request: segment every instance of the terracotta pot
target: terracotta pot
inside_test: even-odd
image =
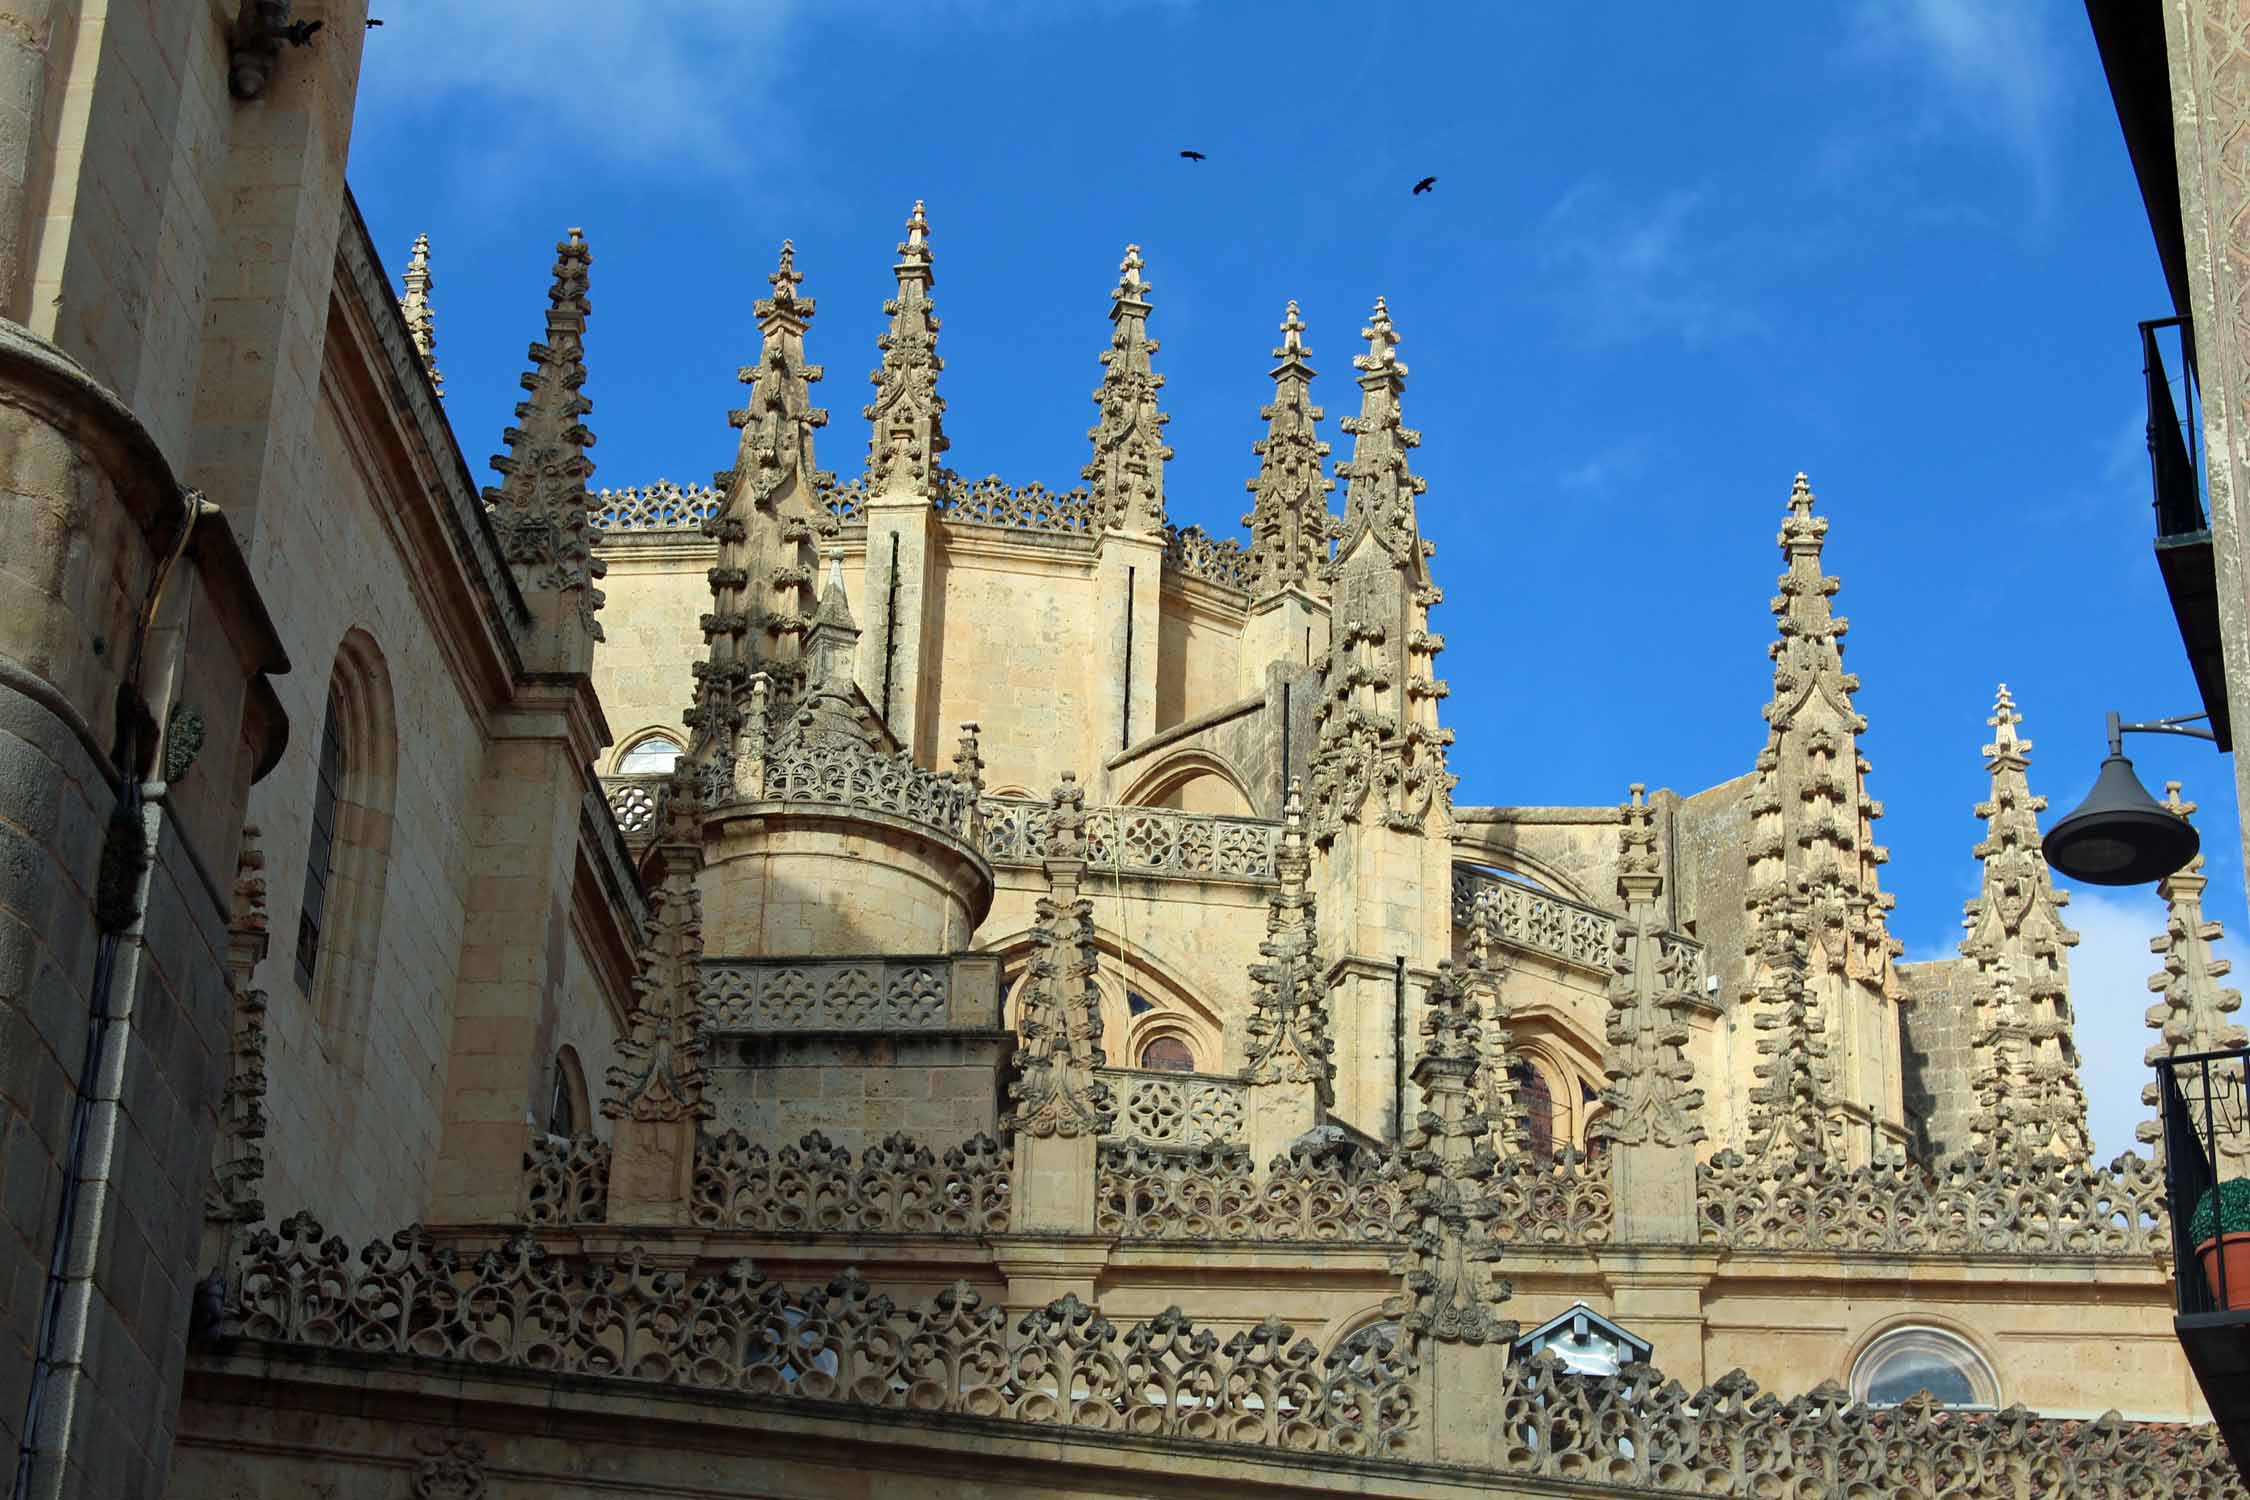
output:
[[[2250,1232],[2227,1233],[2205,1241],[2197,1247],[2206,1282],[2219,1306],[2229,1311],[2250,1309]],[[2221,1257],[2223,1253],[2224,1288],[2221,1279]]]

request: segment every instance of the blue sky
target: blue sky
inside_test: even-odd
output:
[[[474,459],[498,447],[561,230],[582,224],[595,254],[589,358],[600,486],[705,479],[733,456],[734,372],[758,347],[750,309],[785,235],[819,307],[810,356],[829,366],[822,462],[849,475],[865,457],[860,409],[905,211],[929,201],[954,467],[1062,488],[1077,482],[1121,247],[1144,246],[1176,455],[1166,478],[1173,519],[1234,533],[1283,302],[1300,301],[1339,458],[1363,314],[1384,294],[1400,329],[1438,577],[1463,802],[1610,803],[1635,779],[1690,792],[1745,771],[1761,742],[1777,523],[1794,472],[1812,474],[1842,589],[1901,936],[1913,958],[1951,952],[1974,879],[1985,721],[1997,681],[2011,684],[2036,744],[2032,783],[2067,810],[2092,782],[2106,709],[2146,718],[2199,708],[2152,558],[2136,322],[2171,310],[2082,9],[2056,0],[1885,0],[1828,6],[1215,4],[1215,0],[816,0],[376,0],[350,177],[394,277],[416,232],[431,235],[447,409]],[[2147,891],[2078,894],[2075,988],[2102,1155],[2129,1143],[2159,902]],[[2203,808],[2215,916],[2238,928],[2244,909],[2230,765],[2201,743],[2143,738],[2128,747],[2153,789],[2177,776]]]

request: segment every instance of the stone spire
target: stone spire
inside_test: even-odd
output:
[[[1384,299],[1378,297],[1363,336],[1369,351],[1352,359],[1363,398],[1358,416],[1344,419],[1341,428],[1355,439],[1351,460],[1337,465],[1337,473],[1348,481],[1338,558],[1356,551],[1364,537],[1372,540],[1398,562],[1415,564],[1435,551],[1419,534],[1415,500],[1427,491],[1426,481],[1410,472],[1408,454],[1422,442],[1420,432],[1402,425],[1401,400],[1409,370],[1397,352],[1398,338]]]
[[[1426,565],[1436,548],[1419,534],[1414,503],[1427,484],[1408,469],[1407,455],[1421,436],[1400,423],[1400,400],[1408,368],[1396,356],[1397,335],[1380,297],[1365,330],[1370,352],[1354,359],[1363,396],[1359,415],[1341,424],[1355,439],[1352,459],[1336,468],[1347,481],[1346,512],[1338,550],[1325,572],[1337,602],[1312,765],[1314,834],[1325,847],[1345,823],[1361,822],[1372,792],[1382,826],[1405,831],[1424,830],[1432,816],[1449,820],[1453,784],[1445,753],[1453,734],[1439,725],[1437,707],[1449,689],[1433,672],[1444,638],[1428,630],[1429,610],[1443,599]]]
[[[1408,1247],[1393,1261],[1403,1287],[1388,1309],[1418,1341],[1475,1346],[1510,1341],[1518,1331],[1515,1322],[1498,1318],[1494,1309],[1512,1294],[1490,1269],[1503,1255],[1492,1229],[1496,1209],[1487,1188],[1498,1165],[1487,1139],[1490,1126],[1478,1108],[1480,1055],[1484,1045],[1477,1008],[1450,961],[1439,964],[1421,1023],[1422,1047],[1411,1076],[1421,1092],[1421,1110],[1395,1161],[1402,1191],[1396,1228]]]
[[[700,878],[702,866],[702,808],[698,775],[683,763],[666,784],[657,839],[647,858],[654,862],[645,937],[639,953],[628,1032],[618,1043],[600,1109],[614,1123],[610,1200],[612,1223],[660,1221],[684,1216],[700,1123],[713,1113],[704,1091],[700,964],[703,954]]]
[[[434,284],[429,267],[429,241],[426,233],[417,235],[402,281],[404,293],[399,302],[409,334],[425,366],[435,394],[442,400],[444,395],[443,377],[435,361],[434,311],[429,296]]]
[[[1252,446],[1261,461],[1258,476],[1246,483],[1254,505],[1241,521],[1250,530],[1249,567],[1253,597],[1262,598],[1293,586],[1318,595],[1326,593],[1321,574],[1327,560],[1327,544],[1337,532],[1325,498],[1335,486],[1322,467],[1332,448],[1316,431],[1325,411],[1311,400],[1312,369],[1301,337],[1304,327],[1296,301],[1290,301],[1281,325],[1282,344],[1274,350],[1274,400],[1259,411],[1267,426],[1266,436]]]
[[[1095,514],[1102,528],[1160,535],[1166,520],[1162,465],[1174,456],[1161,431],[1171,418],[1159,410],[1158,395],[1165,378],[1153,371],[1152,357],[1161,347],[1146,331],[1151,285],[1142,279],[1143,264],[1138,245],[1127,245],[1119,284],[1112,292],[1110,348],[1101,355],[1104,379],[1093,395],[1101,416],[1088,435],[1095,452],[1080,476],[1090,484]]]
[[[2017,732],[2022,720],[2004,683],[1989,718],[1994,740],[1984,747],[1991,794],[1975,808],[1987,829],[1974,851],[1983,869],[1979,896],[1965,904],[1963,957],[1973,965],[1973,995],[1980,1033],[2024,1045],[2023,1055],[2011,1061],[2008,1087],[2018,1093],[2010,1103],[2020,1124],[2014,1140],[2027,1149],[2048,1149],[2069,1161],[2083,1161],[2091,1151],[2069,1000],[2068,951],[2080,939],[2061,919],[2069,894],[2055,889],[2041,847],[2037,817],[2048,803],[2029,791],[2027,773],[2032,742]],[[2014,1015],[2004,1026],[1998,1017],[2003,978]],[[1980,1074],[1997,1066],[1980,1043],[1973,1070]]]
[[[1036,904],[1035,949],[1020,1001],[1015,1075],[1009,1082],[1010,1113],[1004,1127],[1017,1136],[1095,1141],[1115,1122],[1110,1090],[1095,1071],[1105,1065],[1091,902],[1078,894],[1085,869],[1083,792],[1067,772],[1051,795],[1044,866],[1050,889]]]
[[[1258,950],[1265,961],[1252,966],[1253,1008],[1247,1024],[1249,1055],[1245,1075],[1251,1083],[1311,1083],[1322,1111],[1332,1105],[1334,1065],[1330,1059],[1326,982],[1317,948],[1315,900],[1309,888],[1310,854],[1306,839],[1304,809],[1298,784],[1292,781],[1284,811],[1284,823],[1276,861],[1279,886],[1269,901],[1267,937]]]
[[[940,424],[946,404],[937,391],[937,378],[944,365],[936,350],[940,322],[933,309],[929,294],[934,284],[924,204],[918,199],[906,224],[908,238],[897,247],[896,295],[884,304],[890,327],[878,340],[883,362],[869,377],[878,394],[863,412],[872,426],[865,484],[869,495],[918,495],[937,505],[942,499],[942,472],[936,460],[950,447]]]
[[[815,311],[814,299],[801,296],[792,243],[783,242],[777,269],[767,277],[773,293],[753,303],[763,342],[757,362],[738,371],[738,379],[750,387],[749,405],[729,415],[741,434],[735,467],[714,477],[724,499],[701,529],[718,544],[716,564],[708,571],[714,606],[702,619],[708,658],[696,666],[695,702],[683,717],[693,732],[687,758],[703,769],[706,797],[724,797],[732,784],[738,741],[746,734],[751,678],[762,674],[768,681],[767,713],[791,716],[805,677],[801,639],[812,623],[818,562],[815,537],[830,522],[820,496],[835,480],[815,467],[813,433],[827,422],[828,412],[811,404],[810,389],[825,372],[804,360],[804,336]]]
[[[606,572],[606,564],[591,554],[595,536],[588,513],[592,501],[585,486],[595,467],[585,453],[596,441],[582,420],[593,410],[581,389],[587,377],[583,355],[591,256],[579,229],[571,228],[568,239],[558,244],[544,341],[530,345],[530,368],[520,380],[529,397],[515,407],[517,423],[502,434],[510,452],[490,460],[504,481],[483,493],[504,552],[525,595],[553,592],[567,597],[586,633],[597,642],[603,635],[595,615],[604,598],[593,582]]]
[[[1838,1125],[1828,1105],[1833,1077],[1818,998],[1808,981],[1809,919],[1801,898],[1781,895],[1759,914],[1760,947],[1751,990],[1759,1060],[1752,1071],[1759,1081],[1749,1093],[1748,1156],[1783,1172],[1826,1160]]]
[[[2240,991],[2219,984],[2231,971],[2231,961],[2215,956],[2211,945],[2223,936],[2222,923],[2204,916],[2201,899],[2208,883],[2201,853],[2180,870],[2158,882],[2157,890],[2168,906],[2165,934],[2150,940],[2150,951],[2162,956],[2162,970],[2148,979],[2148,988],[2160,998],[2146,1012],[2147,1025],[2159,1034],[2143,1058],[2151,1066],[2165,1056],[2225,1050],[2250,1045],[2250,1033],[2228,1018],[2243,1005]],[[2221,1138],[2222,1154],[2233,1158],[2215,1165],[2220,1177],[2250,1175],[2250,1153],[2239,1132]],[[2184,819],[2196,811],[2196,804],[2179,799],[2180,783],[2167,783],[2166,807]],[[2137,1127],[2137,1138],[2162,1153],[2161,1119],[2149,1119]],[[2143,1086],[2142,1103],[2153,1108],[2159,1106],[2158,1087],[2153,1081]]]
[[[1801,928],[1779,944],[1783,950],[1803,947],[1805,1005],[1821,1022],[1835,1066],[1832,1089],[1822,1084],[1822,1104],[1860,1112],[1903,1142],[1895,1017],[1871,1026],[1859,1024],[1865,1008],[1895,1002],[1891,960],[1903,949],[1886,928],[1892,897],[1880,890],[1877,871],[1889,858],[1872,833],[1884,809],[1866,793],[1869,763],[1858,747],[1867,722],[1852,706],[1860,681],[1841,665],[1847,621],[1830,608],[1840,583],[1821,568],[1827,521],[1814,513],[1814,495],[1802,473],[1796,476],[1777,540],[1787,567],[1771,604],[1779,634],[1768,650],[1773,663],[1773,698],[1763,711],[1769,727],[1750,793],[1745,948],[1754,969],[1769,948],[1767,929],[1786,900]]]
[[[1707,1137],[1697,1118],[1704,1095],[1691,1085],[1695,1071],[1683,1051],[1691,1037],[1686,1013],[1697,997],[1681,982],[1694,971],[1666,951],[1656,904],[1664,888],[1654,809],[1645,801],[1645,787],[1637,783],[1630,787],[1630,800],[1620,806],[1620,872],[1616,887],[1625,909],[1615,937],[1603,1066],[1610,1083],[1602,1096],[1603,1111],[1589,1126],[1589,1136],[1621,1146],[1690,1146]]]

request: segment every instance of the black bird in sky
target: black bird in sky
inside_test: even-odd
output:
[[[1189,150],[1182,150],[1179,154],[1184,159],[1197,162],[1206,160],[1205,155],[1199,151]]]
[[[383,19],[370,17],[365,23],[369,29],[382,26],[384,23]]]
[[[1411,191],[1412,195],[1419,195],[1430,190],[1438,179],[1434,176],[1425,176],[1414,185]]]

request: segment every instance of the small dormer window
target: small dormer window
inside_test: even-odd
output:
[[[1555,1357],[1569,1373],[1596,1377],[1614,1375],[1627,1365],[1649,1363],[1653,1350],[1652,1344],[1581,1303],[1575,1303],[1567,1311],[1521,1335],[1511,1348],[1514,1359],[1522,1360],[1545,1354]]]

